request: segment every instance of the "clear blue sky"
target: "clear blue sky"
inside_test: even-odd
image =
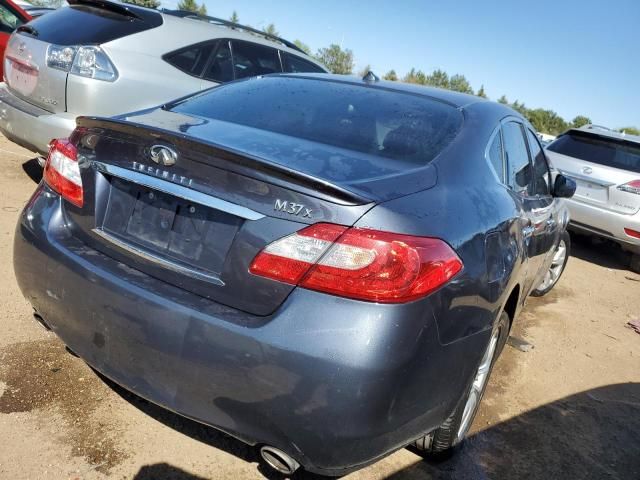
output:
[[[451,74],[463,73],[476,90],[483,84],[488,95],[494,100],[505,93],[510,101],[517,99],[528,106],[553,109],[568,120],[579,114],[587,115],[596,123],[612,127],[640,126],[640,0],[600,1],[475,1],[458,0],[453,2],[408,0],[385,1],[379,0],[358,1],[354,0],[294,1],[205,0],[209,14],[228,18],[235,9],[242,22],[261,28],[273,22],[283,37],[291,40],[300,39],[315,50],[336,42],[354,51],[356,70],[370,63],[376,73],[381,74],[393,68],[402,76],[412,67],[429,72],[438,67]],[[177,0],[164,0],[163,4],[170,8],[176,6]]]

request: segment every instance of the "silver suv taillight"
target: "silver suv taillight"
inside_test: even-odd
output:
[[[61,46],[52,44],[48,46],[47,53],[47,66],[74,74],[79,76],[112,82],[118,78],[118,74],[117,70],[105,52],[99,46]]]

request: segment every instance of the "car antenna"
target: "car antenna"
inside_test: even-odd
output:
[[[374,73],[372,71],[369,71],[363,76],[362,80],[365,82],[370,83],[379,82],[380,78]]]

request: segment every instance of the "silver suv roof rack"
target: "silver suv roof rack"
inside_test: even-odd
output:
[[[307,55],[307,53],[293,43],[275,35],[250,27],[219,18],[200,14],[194,12],[183,10],[160,9],[162,13],[181,18],[190,18],[205,21],[213,24],[226,26],[237,30],[241,30],[262,36],[262,37],[279,42],[287,47]]]

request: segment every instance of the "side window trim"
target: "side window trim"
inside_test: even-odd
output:
[[[529,167],[533,172],[534,165],[530,153],[526,131],[526,127],[521,118],[510,116],[501,120],[501,130],[502,132],[502,127],[508,123],[515,123],[520,127],[520,131],[524,141],[529,165]],[[519,192],[513,189],[509,184],[507,176],[505,172],[505,181],[507,182],[506,186],[517,195],[524,198],[533,198],[528,192],[528,188]],[[503,145],[504,167],[508,173],[509,171],[509,162],[503,135]]]
[[[489,140],[485,148],[485,159],[489,166],[491,170],[495,175],[497,180],[503,185],[510,188],[506,181],[506,162],[504,144],[504,140],[502,134],[502,122],[494,129],[494,130],[490,136]],[[494,140],[498,135],[500,136],[501,146],[501,156],[502,172],[496,172],[490,158],[490,150]]]

